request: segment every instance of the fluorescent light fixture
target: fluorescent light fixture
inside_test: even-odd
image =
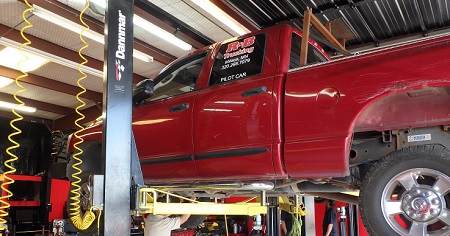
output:
[[[103,9],[106,9],[107,1],[108,0],[90,0],[90,2],[99,7]]]
[[[135,49],[133,49],[133,57],[140,60],[144,62],[147,62],[148,63],[153,61],[153,57],[146,54]]]
[[[0,88],[6,87],[7,86],[13,82],[15,80],[2,76],[0,76]]]
[[[190,0],[205,11],[212,16],[228,27],[232,30],[239,35],[242,35],[250,32],[250,31],[218,7],[214,4],[208,0]]]
[[[139,27],[148,32],[182,49],[183,50],[188,51],[192,49],[191,45],[176,37],[176,36],[169,32],[140,17],[135,14],[133,20],[134,24]],[[92,3],[101,8],[106,9],[107,1],[108,0],[90,0],[91,2]],[[140,57],[134,54],[136,58]]]
[[[38,55],[43,58],[44,58],[49,61],[68,67],[77,70],[78,66],[80,65],[76,62],[60,57],[38,49],[30,47],[26,47],[22,49],[28,53],[34,55]],[[81,66],[82,71],[97,77],[103,77],[103,71],[98,70],[94,68],[89,67],[85,65]],[[0,36],[0,44],[9,47],[15,48],[19,48],[21,44],[17,42],[3,37],[2,39]]]
[[[23,106],[8,102],[2,101],[0,101],[0,108],[9,109],[13,109],[14,107],[16,111],[20,111],[28,113],[32,113],[36,112],[37,109],[33,107],[27,106]]]
[[[101,44],[104,44],[104,35],[101,34],[92,30],[82,30],[85,28],[83,26],[56,14],[38,6],[33,5],[34,10],[33,13],[37,16],[43,19],[60,26],[69,30],[75,33],[79,34],[83,31],[83,37],[84,36],[92,40]],[[147,62],[152,62],[154,58],[146,54],[135,49],[133,49],[133,57],[142,61]],[[105,6],[106,2],[102,5],[100,4],[101,0],[92,1],[100,6],[100,7]]]
[[[186,51],[188,51],[192,49],[192,45],[189,44],[178,38],[174,35],[157,26],[141,17],[135,14],[133,20],[134,24],[144,30],[174,45]]]
[[[0,65],[1,65],[18,70],[23,70],[21,71],[29,72],[35,70],[48,62],[46,59],[35,54],[30,53],[14,48],[10,47],[6,47],[0,51]]]
[[[52,23],[60,26],[78,34],[82,32],[84,27],[74,22],[54,13],[36,5],[33,5],[34,10],[33,11],[34,14],[42,19],[43,19]],[[100,43],[104,43],[104,39],[103,35],[91,30],[88,30],[83,32],[83,36],[84,36],[93,40]]]

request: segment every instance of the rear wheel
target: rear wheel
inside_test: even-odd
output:
[[[362,184],[360,202],[364,222],[370,235],[404,235],[409,236],[442,235],[450,235],[450,151],[439,145],[432,146],[420,146],[407,149],[397,152],[387,157],[371,168]]]

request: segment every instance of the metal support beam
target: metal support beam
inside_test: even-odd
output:
[[[315,204],[314,197],[312,196],[304,196],[304,200],[305,208],[307,209],[307,213],[305,217],[305,235],[310,236],[316,236],[315,208]]]
[[[30,73],[27,74],[29,75],[21,79],[21,82],[32,85],[48,89],[67,94],[75,96],[78,92],[78,87],[73,85],[67,84],[56,80],[50,79],[37,75]],[[8,77],[13,79],[22,74],[20,71],[9,68],[0,65],[0,76]],[[88,90],[82,95],[83,98],[91,100],[95,102],[102,102],[102,93],[94,91]]]
[[[34,107],[39,110],[55,113],[56,114],[65,115],[69,114],[73,112],[73,108],[52,104],[27,98],[18,96],[27,106]],[[7,102],[16,103],[11,94],[4,93],[0,92],[0,100]]]
[[[108,1],[105,17],[105,60],[106,70],[104,77],[104,102],[103,113],[107,115],[104,120],[103,133],[103,152],[105,176],[104,189],[104,216],[103,225],[104,235],[121,236],[130,235],[130,225],[131,221],[130,210],[131,168],[131,157],[132,135],[131,127],[132,117],[132,86],[133,56],[133,0],[121,1]]]
[[[227,204],[211,203],[202,203],[164,203],[150,204],[148,209],[140,213],[160,215],[181,215],[185,214],[196,215],[237,215],[244,216],[242,215],[253,216],[267,213],[267,207],[262,206],[258,203],[233,203]]]
[[[279,236],[280,234],[280,215],[278,203],[278,197],[269,197],[268,201],[269,207],[268,205],[267,218],[267,235],[270,236]]]
[[[264,214],[268,212],[267,206],[262,203],[247,203],[249,202],[232,203],[201,202],[188,199],[184,197],[154,188],[146,187],[142,187],[137,190],[137,195],[138,199],[137,204],[137,211],[142,214],[169,215],[180,215],[184,214],[197,215],[243,215],[252,216]],[[157,201],[158,197],[158,193],[170,195],[185,200],[192,201],[189,203],[180,203],[160,202]]]

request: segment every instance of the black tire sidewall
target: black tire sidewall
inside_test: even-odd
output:
[[[95,174],[103,174],[103,166],[101,160],[101,144],[97,142],[91,142],[80,145],[83,152],[80,158],[82,159],[83,163],[79,167],[84,171],[80,175],[82,181],[80,185],[84,183],[90,175]],[[66,170],[67,176],[71,182],[72,180],[71,174],[73,173],[72,166],[75,162],[71,154]]]
[[[398,235],[389,225],[384,218],[381,205],[381,199],[384,188],[391,179],[400,173],[410,169],[419,168],[429,168],[450,176],[450,163],[448,151],[443,148],[433,148],[436,146],[424,146],[400,151],[393,154],[381,161],[368,172],[363,182],[361,189],[361,195],[360,200],[361,212],[367,229],[371,235],[377,235],[381,236],[388,235]]]

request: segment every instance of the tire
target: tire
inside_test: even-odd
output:
[[[81,145],[81,149],[84,151],[81,157],[83,162],[80,166],[83,172],[79,175],[81,179],[80,186],[82,186],[82,193],[83,190],[89,182],[89,176],[95,174],[103,174],[103,164],[101,160],[101,154],[102,150],[101,147],[101,143],[95,142],[88,142]],[[72,166],[75,162],[71,155],[68,164],[66,168],[66,176],[72,183],[73,179],[71,175],[75,172],[73,171]],[[97,235],[97,219],[89,228],[84,231],[79,234],[81,235]],[[66,207],[67,215],[70,215],[69,208],[69,200]],[[85,204],[82,204],[82,211],[87,210]],[[71,223],[69,219],[70,225]]]
[[[95,142],[90,142],[82,144],[80,148],[84,151],[81,157],[83,162],[80,167],[83,172],[80,176],[83,184],[91,174],[103,174],[103,164],[101,160],[101,143]],[[66,173],[67,177],[71,182],[73,180],[71,176],[73,172],[72,166],[75,162],[71,155],[68,164],[66,168]]]
[[[360,197],[360,208],[364,223],[369,234],[378,236],[395,235],[419,236],[426,235],[450,235],[450,214],[446,216],[444,212],[450,213],[450,176],[450,151],[439,144],[413,147],[398,151],[383,159],[370,168],[362,183]],[[444,222],[447,227],[437,227]],[[442,187],[434,189],[437,183]]]

